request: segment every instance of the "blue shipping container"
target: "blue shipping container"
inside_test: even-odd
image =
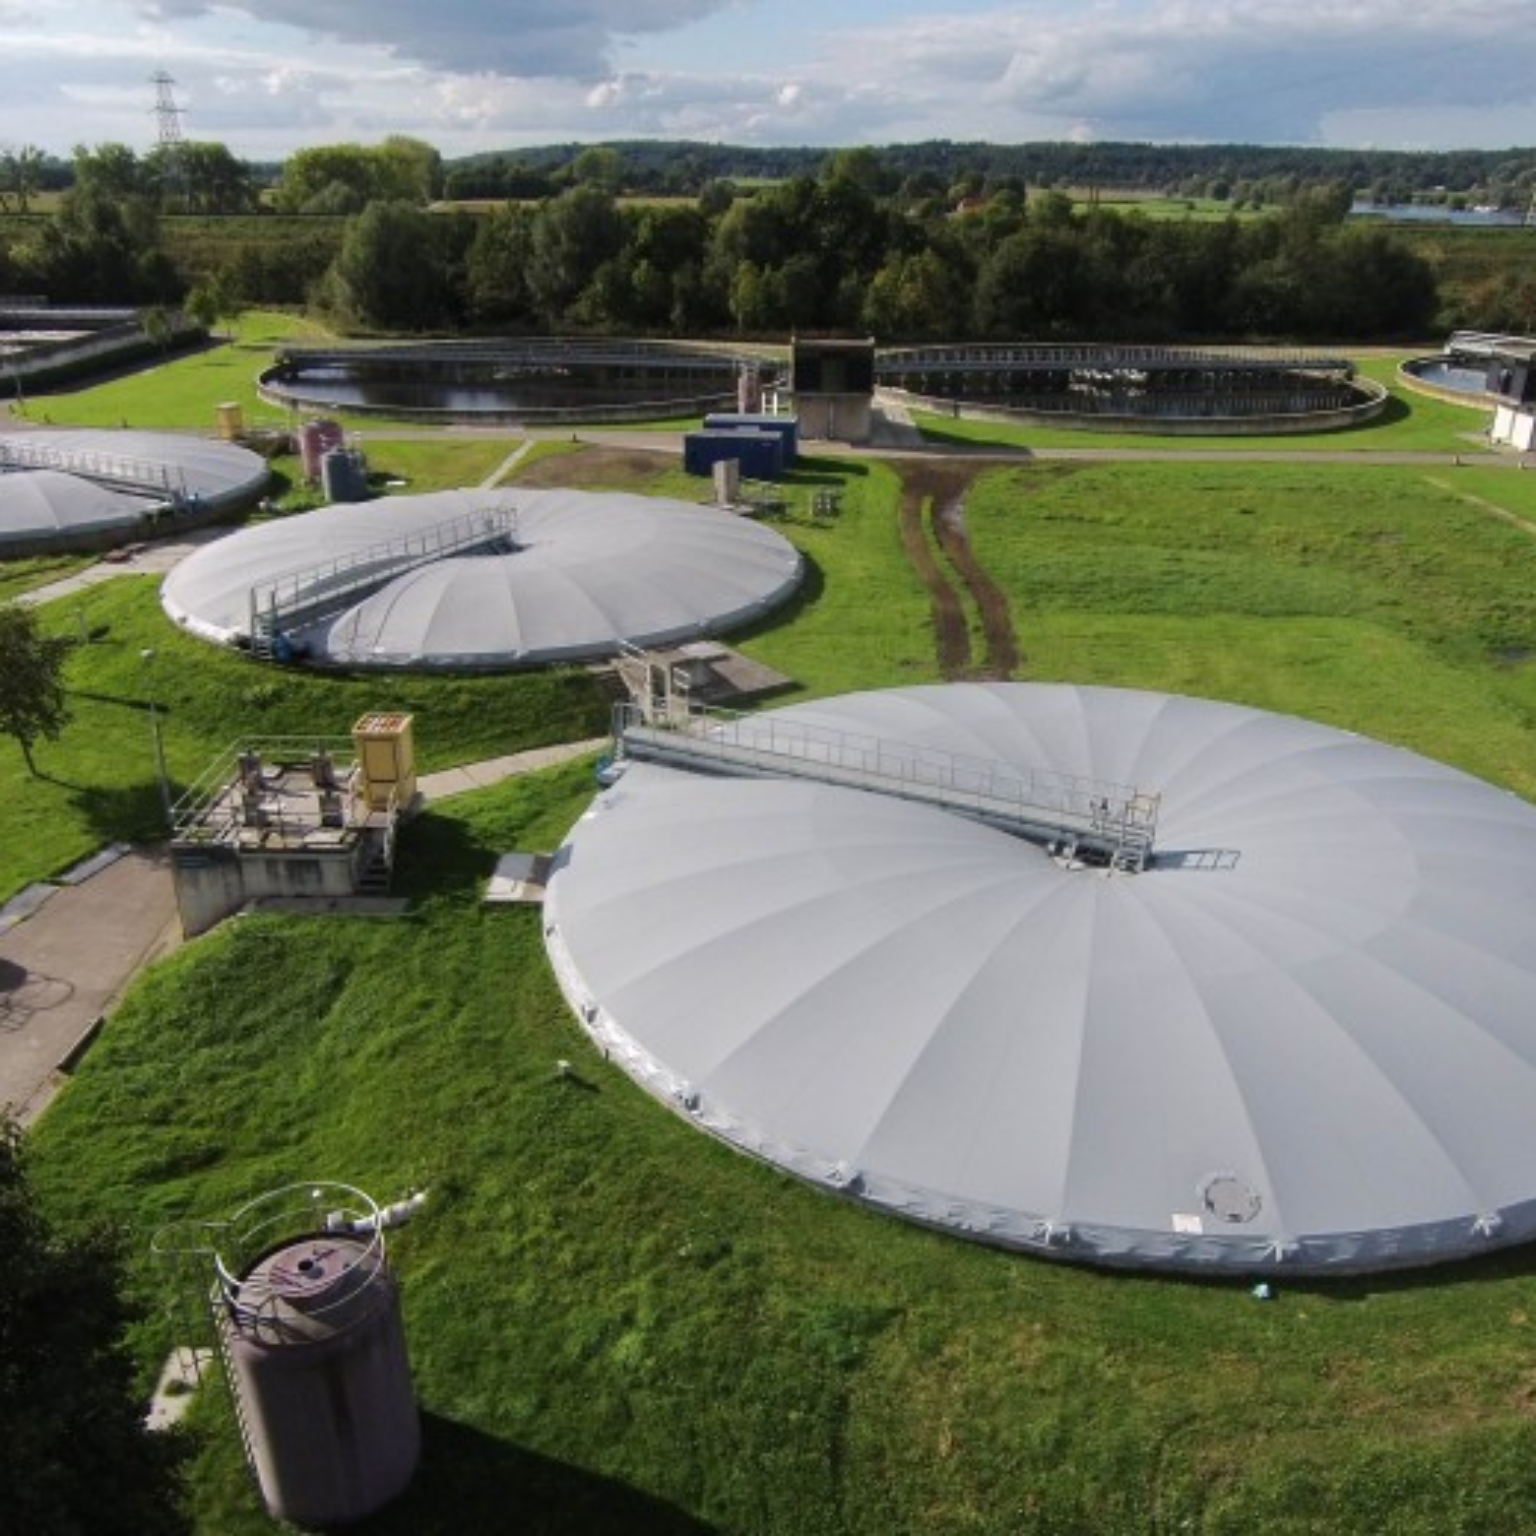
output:
[[[750,479],[777,480],[784,470],[784,438],[778,433],[703,430],[686,433],[684,440],[684,467],[687,473],[702,476],[712,475],[714,464],[734,459],[739,462],[741,475]]]

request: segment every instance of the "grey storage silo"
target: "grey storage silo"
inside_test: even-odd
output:
[[[231,1251],[219,1253],[216,1303],[219,1334],[248,1457],[269,1510],[277,1517],[304,1526],[327,1526],[361,1519],[396,1497],[410,1481],[419,1457],[420,1431],[395,1283],[385,1262],[382,1221],[371,1201],[342,1185],[319,1190],[284,1190],[248,1205],[228,1228]],[[345,1203],[327,1214],[324,1209],[340,1187]]]
[[[367,499],[367,474],[365,457],[360,449],[339,447],[325,451],[320,460],[322,493],[329,503],[351,503]]]

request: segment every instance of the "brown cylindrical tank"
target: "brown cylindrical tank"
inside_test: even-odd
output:
[[[311,483],[318,482],[321,476],[324,454],[344,445],[344,432],[339,424],[330,420],[318,419],[305,422],[299,431],[299,449],[304,478]]]
[[[233,1276],[221,1269],[219,1327],[249,1456],[265,1501],[274,1516],[306,1527],[345,1524],[377,1510],[404,1490],[414,1472],[420,1451],[420,1425],[412,1388],[396,1286],[384,1260],[382,1235],[375,1218],[371,1230],[356,1231],[368,1223],[337,1222],[345,1230],[315,1232],[280,1242]]]

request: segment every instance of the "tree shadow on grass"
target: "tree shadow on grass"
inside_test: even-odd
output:
[[[398,838],[393,887],[395,892],[415,902],[452,896],[469,897],[477,893],[479,884],[493,872],[497,855],[464,822],[450,815],[435,814],[429,809],[402,826]]]
[[[103,844],[113,842],[160,842],[169,835],[161,788],[153,779],[132,784],[108,787],[78,785],[56,778],[56,783],[70,789],[72,803],[96,841]],[[174,796],[177,790],[172,785],[169,792]]]
[[[621,1533],[625,1536],[712,1536],[717,1529],[660,1499],[615,1479],[549,1457],[434,1414],[422,1414],[423,1442],[421,1461],[411,1485],[391,1506],[353,1529],[371,1536],[464,1536],[515,1530],[522,1536],[592,1536],[596,1533]]]

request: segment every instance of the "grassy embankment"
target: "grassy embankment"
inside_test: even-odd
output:
[[[131,1225],[146,1291],[159,1284],[144,1247],[160,1221],[222,1214],[263,1187],[316,1177],[346,1177],[384,1198],[427,1185],[430,1206],[394,1243],[427,1442],[422,1472],[402,1503],[368,1528],[404,1532],[611,1530],[849,1536],[961,1531],[1458,1532],[1536,1529],[1532,1258],[1523,1252],[1425,1277],[1286,1286],[1265,1306],[1234,1285],[1101,1276],[975,1248],[847,1208],[698,1137],[586,1048],[547,971],[535,912],[482,910],[476,890],[500,849],[554,846],[591,791],[579,766],[432,807],[401,845],[414,919],[386,928],[335,920],[248,919],[200,940],[145,977],[35,1135],[38,1187],[61,1220],[110,1216]],[[966,502],[972,544],[1011,597],[1028,676],[1184,688],[1372,730],[1536,794],[1536,476],[1369,466],[1037,465],[987,472]],[[932,678],[925,598],[901,561],[890,469],[824,462],[810,473],[848,476],[843,514],[830,525],[788,528],[814,558],[816,581],[798,609],[745,644],[818,691]],[[224,1536],[270,1530],[241,1471],[226,1400],[211,1392],[196,1407],[198,1528]],[[171,1338],[157,1317],[137,1339],[147,1373]]]

